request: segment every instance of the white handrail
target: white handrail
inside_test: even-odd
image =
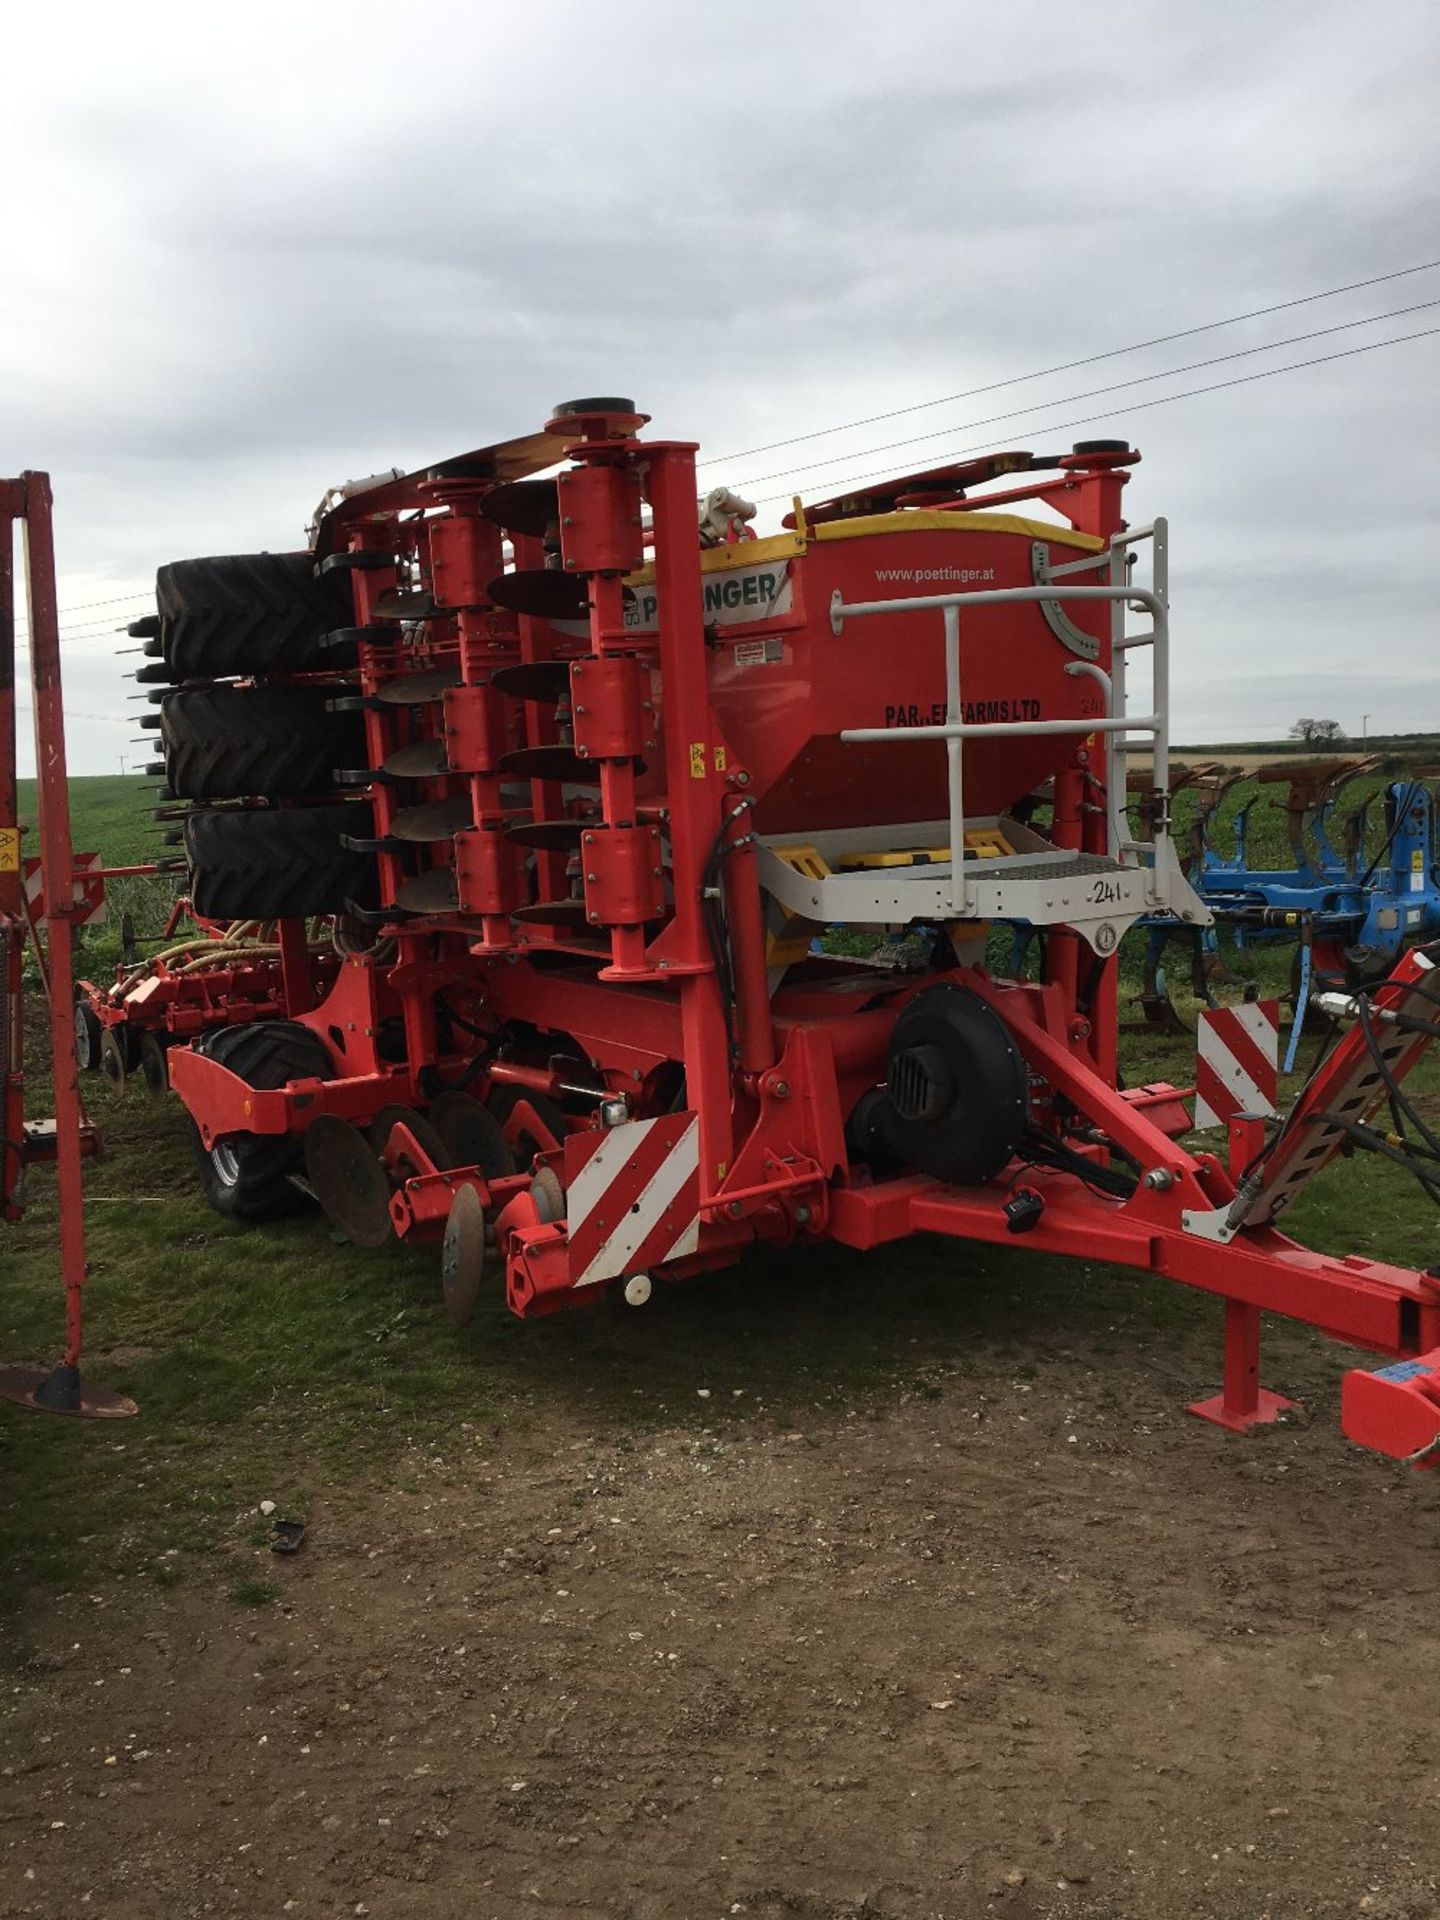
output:
[[[966,910],[963,783],[963,741],[1012,733],[1035,736],[1103,734],[1107,742],[1107,837],[1111,858],[1121,859],[1127,843],[1120,836],[1114,787],[1123,777],[1126,733],[1149,734],[1153,745],[1153,783],[1157,794],[1169,795],[1169,626],[1163,575],[1150,590],[1119,581],[1107,586],[1073,586],[1057,583],[846,604],[838,590],[831,596],[831,631],[840,636],[847,621],[889,614],[940,611],[944,620],[946,692],[944,723],[901,728],[843,729],[838,737],[845,743],[879,743],[937,738],[946,741],[951,860],[950,907],[958,916]],[[1117,640],[1117,656],[1132,644],[1154,645],[1153,712],[1140,717],[1113,712],[1114,684],[1100,667],[1074,662],[1066,671],[1091,673],[1105,688],[1106,710],[1102,719],[964,723],[960,684],[960,615],[962,608],[1039,603],[1057,599],[1144,607],[1152,617],[1150,633]],[[1155,537],[1157,568],[1163,568],[1165,521],[1116,536],[1109,546],[1112,563],[1135,541]],[[1168,804],[1157,805],[1153,849],[1157,872],[1169,834]]]

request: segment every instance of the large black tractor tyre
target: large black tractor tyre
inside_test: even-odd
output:
[[[215,1211],[235,1220],[250,1221],[276,1217],[296,1210],[304,1198],[288,1178],[301,1164],[302,1140],[300,1135],[260,1135],[242,1132],[223,1136],[207,1149],[196,1126],[191,1122],[191,1141],[205,1196]],[[276,1089],[295,1079],[331,1077],[330,1057],[318,1037],[302,1025],[287,1021],[267,1021],[225,1029],[201,1039],[197,1048],[257,1089]]]
[[[156,587],[164,662],[175,680],[208,679],[275,672],[297,673],[337,663],[318,647],[323,634],[353,624],[354,610],[349,578],[342,570],[316,577],[310,552],[211,557],[177,561],[158,569]]]
[[[337,805],[283,809],[202,810],[188,814],[184,828],[184,846],[189,867],[191,903],[200,915],[219,920],[261,920],[340,913],[352,902],[364,908],[378,904],[378,878],[375,856],[344,847],[341,835],[368,837],[374,830],[368,805],[344,802]]]
[[[250,687],[220,686],[184,688],[166,696],[160,707],[166,783],[176,798],[205,801],[240,797],[285,798],[330,792],[335,768],[365,764],[364,718],[358,713],[331,713],[326,710],[327,693],[316,688],[274,683]]]

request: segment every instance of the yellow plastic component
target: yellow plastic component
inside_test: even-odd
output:
[[[771,897],[768,903],[766,953],[766,968],[787,967],[806,958],[816,924],[793,912]],[[819,880],[826,878],[832,870],[814,845],[798,844],[770,849],[775,856],[804,877]]]
[[[787,847],[774,847],[769,850],[779,859],[806,878],[825,879],[832,870],[814,845],[798,844]]]
[[[810,528],[812,537],[821,541],[857,538],[893,532],[936,531],[963,531],[1014,534],[1093,552],[1101,551],[1107,544],[1098,537],[1077,532],[1071,528],[1000,512],[950,512],[927,509],[910,509],[824,521]]]
[[[829,541],[922,531],[1016,534],[1092,553],[1104,549],[1104,540],[1056,524],[998,512],[946,512],[924,509],[903,510],[808,524],[803,504],[797,495],[795,500],[796,530],[703,550],[700,555],[701,574],[740,569],[805,553],[811,540]],[[624,578],[629,586],[653,584],[656,572],[652,562]]]
[[[844,870],[874,870],[927,864],[948,863],[951,856],[949,847],[889,850],[877,852],[842,855],[841,866]],[[992,859],[1013,854],[1014,848],[996,827],[966,829],[965,846],[967,855],[980,859]]]

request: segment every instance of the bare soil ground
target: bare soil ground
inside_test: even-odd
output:
[[[511,1920],[514,1915],[910,1920],[914,1917],[1303,1920],[1360,1914],[1408,1920],[1440,1914],[1436,1482],[1347,1448],[1334,1421],[1338,1351],[1298,1331],[1271,1336],[1266,1376],[1314,1409],[1242,1442],[1185,1417],[1180,1402],[1213,1382],[1219,1354],[1205,1325],[1134,1337],[1039,1328],[1022,1365],[983,1345],[980,1360],[926,1351],[860,1396],[826,1393],[824,1292],[812,1300],[816,1401],[781,1405],[696,1363],[694,1401],[637,1428],[582,1396],[454,1429],[377,1485],[338,1486],[312,1508],[304,1552],[285,1562],[254,1547],[256,1579],[279,1584],[275,1605],[239,1610],[203,1581],[165,1590],[131,1578],[61,1595],[26,1622],[30,1649],[8,1677],[0,1787],[0,1911],[9,1916],[368,1915],[374,1920]]]

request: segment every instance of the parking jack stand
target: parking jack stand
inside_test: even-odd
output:
[[[1297,1403],[1259,1386],[1260,1309],[1244,1301],[1230,1299],[1225,1302],[1223,1389],[1219,1394],[1190,1404],[1187,1411],[1237,1433],[1272,1422]]]

